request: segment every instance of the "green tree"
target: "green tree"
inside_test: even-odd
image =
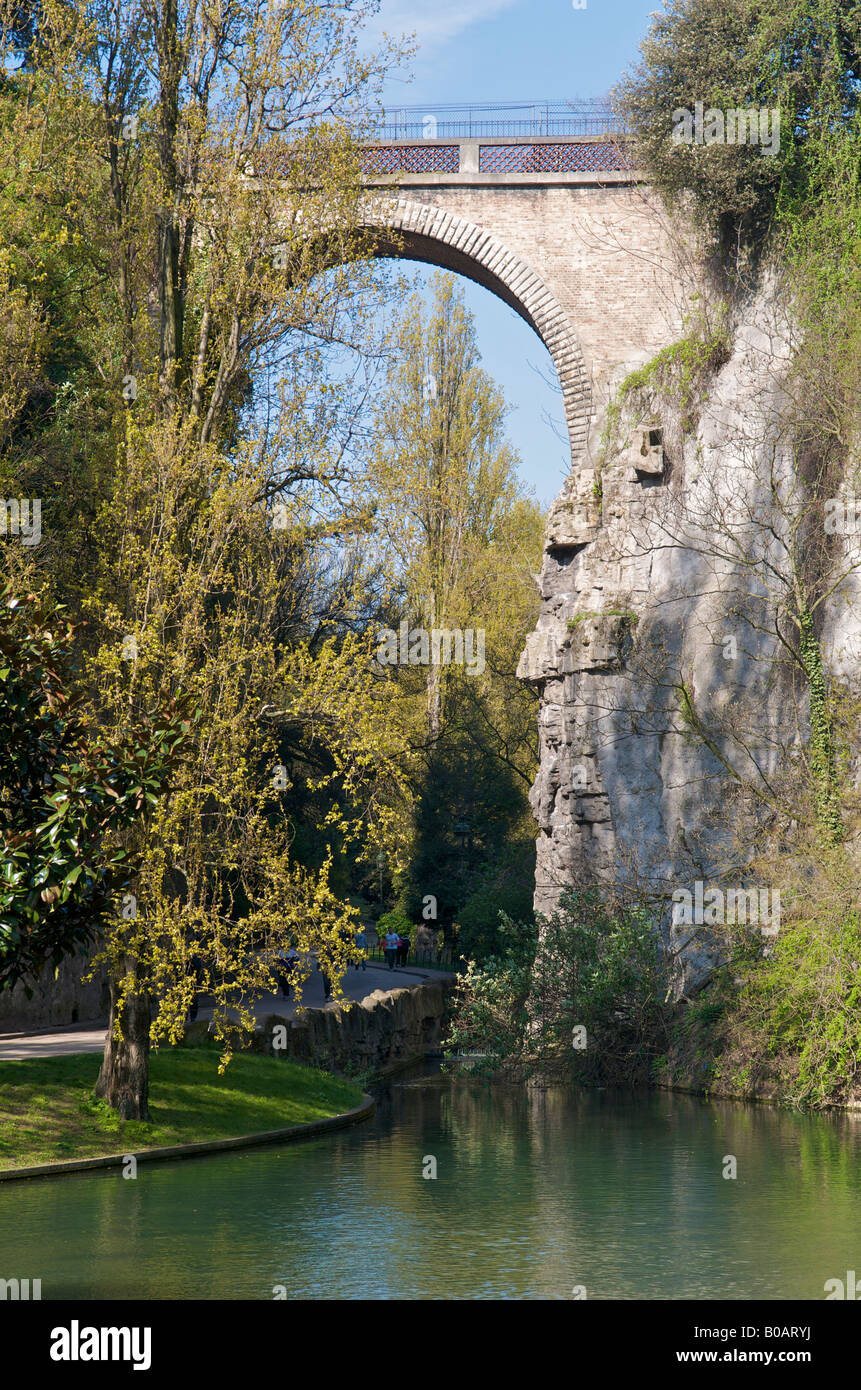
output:
[[[670,1015],[666,1005],[666,973],[649,911],[642,905],[612,901],[594,887],[563,892],[558,912],[536,924],[516,924],[503,914],[499,926],[499,953],[484,963],[471,962],[458,986],[446,1053],[481,1051],[486,1054],[480,1069],[574,1080],[587,1085],[618,1085],[649,1081],[654,1060],[665,1049]]]
[[[111,974],[112,1019],[99,1091],[126,1116],[146,1117],[149,1042],[180,1037],[191,998],[212,993],[228,1051],[233,1007],[250,1027],[250,999],[270,982],[265,951],[301,924],[304,942],[342,970],[337,941],[352,912],[329,890],[330,840],[367,834],[389,844],[393,790],[375,796],[377,781],[398,782],[379,701],[369,697],[368,643],[324,631],[312,651],[290,595],[310,538],[359,526],[348,472],[338,465],[337,409],[320,370],[321,344],[339,336],[370,278],[356,226],[361,169],[345,118],[371,100],[386,59],[360,56],[357,29],[373,2],[227,5],[216,12],[176,0],[82,6],[43,0],[33,61],[9,81],[4,109],[10,178],[0,211],[12,237],[17,286],[47,321],[48,351],[63,380],[50,382],[51,410],[16,414],[5,460],[7,472],[55,494],[64,439],[75,442],[73,534],[89,535],[83,576],[50,540],[39,558],[53,584],[69,586],[91,622],[84,652],[91,712],[119,745],[152,710],[156,692],[194,689],[201,715],[172,795],[148,821],[125,831],[123,850],[139,867],[132,885],[136,914],[109,920],[103,949]],[[311,730],[326,745],[328,766],[313,782],[337,787],[320,811],[322,852],[308,872],[295,862],[273,783],[280,720]]]
[[[516,475],[518,459],[505,436],[506,405],[500,391],[480,365],[474,323],[452,276],[438,273],[433,280],[433,301],[427,310],[417,294],[408,306],[397,333],[395,366],[380,399],[375,420],[376,451],[371,468],[379,541],[388,560],[395,603],[389,617],[395,629],[402,620],[416,637],[409,665],[389,668],[389,680],[414,696],[415,714],[409,731],[416,759],[414,838],[404,904],[417,920],[424,896],[436,897],[441,922],[449,928],[486,856],[511,838],[529,841],[533,837],[526,798],[536,765],[534,693],[517,682],[514,671],[528,631],[534,626],[539,600],[533,576],[541,561],[543,518],[540,509],[524,491]],[[464,661],[448,661],[420,636],[435,631],[464,634]],[[399,642],[387,659],[402,657]]]
[[[137,867],[120,845],[121,832],[150,814],[170,784],[191,725],[172,703],[152,711],[141,729],[114,743],[89,726],[84,716],[81,688],[74,685],[71,667],[73,630],[61,610],[29,594],[19,595],[8,581],[0,591],[0,725],[5,730],[0,752],[0,838],[3,864],[0,886],[0,989],[25,981],[49,961],[54,964],[92,942],[116,895],[129,885]]]
[[[851,119],[857,103],[857,77],[861,36],[861,12],[857,4],[831,0],[733,0],[716,7],[707,0],[671,0],[653,15],[649,33],[641,46],[642,62],[617,88],[615,97],[635,136],[638,161],[673,205],[683,202],[717,239],[723,259],[732,261],[768,234],[780,202],[803,194],[822,147]],[[673,112],[693,109],[696,102],[721,111],[755,108],[777,109],[780,113],[779,149],[757,143],[701,143],[672,141]]]

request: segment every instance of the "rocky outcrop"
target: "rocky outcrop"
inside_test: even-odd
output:
[[[438,1051],[442,1040],[449,996],[456,977],[444,976],[413,988],[401,988],[389,991],[375,990],[364,999],[351,1005],[306,1010],[301,1018],[287,1020],[281,1015],[267,1015],[254,1041],[255,1049],[274,1055],[287,1057],[327,1069],[354,1071],[382,1067],[402,1059]]]
[[[630,886],[654,896],[666,940],[678,954],[681,991],[707,974],[715,954],[709,940],[673,925],[667,905],[673,891],[708,879],[732,859],[734,827],[725,813],[730,778],[727,761],[745,777],[768,776],[798,740],[806,706],[761,618],[777,592],[799,479],[786,421],[785,386],[792,336],[780,317],[779,298],[768,289],[751,306],[733,335],[729,357],[712,378],[695,423],[670,415],[626,420],[616,449],[594,443],[584,465],[570,478],[550,514],[540,586],[542,603],[536,631],[529,636],[517,673],[540,691],[540,766],[530,799],[538,826],[535,905],[539,913],[553,912],[564,886],[589,880]],[[854,577],[848,578],[821,612],[820,641],[833,671],[855,681],[861,666],[861,625]]]

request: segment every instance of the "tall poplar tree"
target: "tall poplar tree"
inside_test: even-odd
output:
[[[419,766],[409,897],[414,912],[427,894],[438,900],[441,921],[449,925],[482,861],[502,853],[511,837],[527,842],[534,834],[526,801],[537,758],[535,696],[515,676],[518,657],[537,616],[539,597],[534,578],[541,561],[544,516],[517,476],[518,457],[505,434],[507,407],[503,395],[481,364],[474,323],[453,276],[442,272],[434,275],[429,306],[416,294],[400,323],[394,369],[378,404],[372,474],[377,504],[376,522],[403,598],[398,616],[417,628],[473,632],[473,664],[436,661],[399,671],[401,688],[422,681],[422,714],[411,730]]]

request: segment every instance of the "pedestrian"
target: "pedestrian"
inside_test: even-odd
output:
[[[289,998],[292,982],[292,976],[298,964],[298,952],[293,944],[286,950],[280,951],[276,957],[277,963],[276,975],[283,999]]]
[[[365,954],[367,950],[367,939],[364,926],[355,934],[355,945],[359,953],[356,958],[356,969],[360,966],[363,971],[366,970],[366,961]]]
[[[322,978],[324,994],[324,1002],[328,1002],[332,999],[331,990],[331,983],[327,974],[322,965],[318,961],[318,968]]]
[[[206,979],[206,970],[203,958],[200,953],[201,947],[201,941],[198,932],[191,932],[188,942],[190,950],[189,961],[189,972],[192,978],[192,997],[189,1010],[188,1021],[193,1022],[197,1021],[204,983]]]
[[[400,965],[406,966],[411,943],[410,938],[401,934],[398,952],[398,960]]]
[[[398,933],[391,931],[386,934],[385,939],[385,954],[388,967],[390,971],[396,969],[396,962],[400,941]]]
[[[193,980],[193,993],[188,1016],[188,1022],[194,1022],[198,1019],[200,991],[204,976],[203,961],[199,955],[192,954],[189,961],[190,970]]]
[[[353,938],[351,932],[347,927],[339,929],[339,939],[343,944],[347,953],[347,969],[351,965],[356,966],[356,962],[352,958],[352,953],[351,948],[353,944]]]

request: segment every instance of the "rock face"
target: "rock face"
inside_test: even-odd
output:
[[[286,1023],[281,1015],[269,1015],[255,1041],[259,1049],[272,1055],[285,1056],[324,1068],[342,1069],[384,1066],[401,1059],[437,1051],[441,1042],[449,995],[455,977],[446,976],[411,989],[403,988],[386,992],[377,990],[350,1008],[308,1009],[303,1018],[287,1025],[287,1047],[276,1051],[273,1047],[274,1030]]]
[[[778,765],[778,750],[795,748],[807,708],[762,619],[780,593],[795,505],[803,486],[795,472],[783,393],[791,341],[775,295],[763,291],[733,335],[729,358],[711,379],[696,422],[649,418],[626,422],[615,450],[594,445],[551,509],[540,581],[542,604],[536,630],[529,637],[517,673],[540,690],[540,767],[530,798],[538,827],[535,908],[552,913],[565,886],[589,880],[635,887],[659,904],[665,938],[678,953],[678,988],[681,992],[709,971],[714,949],[702,935],[672,924],[669,902],[674,889],[690,889],[733,861],[732,828],[722,814],[735,767],[743,777],[767,775]],[[852,682],[861,668],[861,628],[854,577],[848,578],[820,613],[819,637],[829,668]]]

